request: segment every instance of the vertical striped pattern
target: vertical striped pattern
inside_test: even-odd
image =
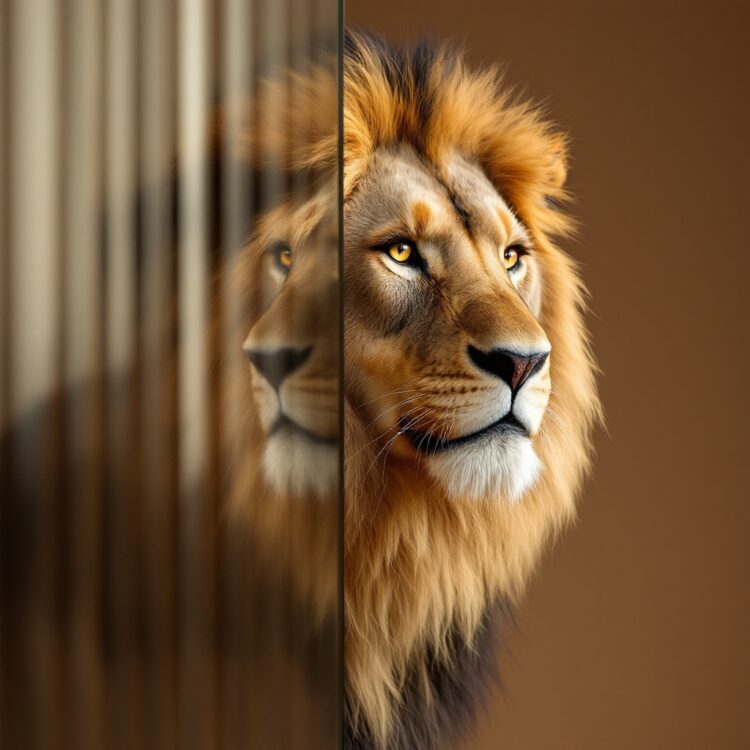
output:
[[[269,172],[255,182],[235,157],[243,137],[240,110],[222,105],[251,97],[261,76],[291,65],[302,70],[337,39],[338,3],[328,0],[7,0],[0,3],[0,596],[0,750],[187,750],[336,747],[336,736],[315,743],[302,726],[304,713],[285,669],[273,670],[270,655],[287,648],[290,660],[306,646],[286,595],[275,598],[248,584],[248,551],[225,524],[221,443],[236,432],[238,412],[222,395],[230,376],[211,358],[216,347],[238,347],[236,322],[244,305],[221,266],[234,258],[251,231],[257,206],[269,207],[283,191],[309,197],[310,183]],[[310,685],[336,684],[333,643],[319,644]],[[218,144],[208,137],[217,109],[224,113],[225,129]],[[220,328],[208,326],[214,309],[220,310]],[[320,723],[334,729],[339,722],[332,716]]]

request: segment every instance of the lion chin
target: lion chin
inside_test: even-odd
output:
[[[485,440],[470,446],[452,448],[436,454],[426,463],[427,471],[451,499],[477,501],[500,501],[515,503],[534,485],[540,473],[542,465],[529,438],[513,435],[505,435]]]

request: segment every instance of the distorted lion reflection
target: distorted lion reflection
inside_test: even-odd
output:
[[[179,412],[177,367],[184,342],[178,331],[175,300],[166,299],[159,362],[141,361],[107,375],[106,400],[97,384],[97,373],[46,399],[0,434],[3,535],[13,574],[2,592],[2,611],[13,614],[6,637],[17,651],[8,679],[25,687],[18,704],[32,707],[37,683],[25,682],[28,662],[33,655],[47,671],[68,646],[66,628],[69,622],[91,623],[84,645],[94,655],[79,675],[124,716],[142,698],[140,685],[153,673],[168,675],[156,688],[158,700],[166,702],[187,684],[174,662],[183,655],[184,632],[193,634],[201,663],[231,684],[232,696],[215,694],[212,681],[194,681],[188,686],[210,701],[223,701],[237,708],[221,729],[243,741],[233,747],[327,749],[337,731],[337,635],[336,631],[338,516],[338,262],[335,193],[320,191],[314,196],[295,197],[255,218],[252,240],[218,271],[207,328],[191,332],[212,342],[215,348],[207,364],[216,387],[208,406],[213,465],[198,486],[177,486],[179,441],[183,438]],[[77,443],[59,441],[61,403],[72,413],[88,408],[93,431]],[[135,382],[142,382],[159,396],[158,408],[137,433],[132,427]],[[65,570],[48,591],[37,588],[33,572],[59,559],[47,556],[41,538],[53,540]],[[42,658],[34,634],[39,602],[50,593],[60,603],[45,614],[51,647]],[[102,590],[81,588],[92,596],[65,596],[78,581],[73,560],[102,578]],[[158,441],[162,481],[155,488],[139,468],[151,444]],[[95,439],[99,422],[128,426],[118,444]],[[139,680],[124,690],[117,690],[117,668],[127,658]],[[80,532],[59,509],[70,508],[70,520],[91,518],[86,545],[78,543]],[[49,445],[32,464],[19,461],[23,445]],[[178,715],[168,712],[158,718],[166,733],[178,725]],[[119,726],[105,724],[95,705],[90,712],[108,738]],[[213,729],[200,713],[194,722],[207,737]],[[223,478],[218,497],[214,496],[213,475]],[[293,357],[292,364],[274,358],[279,350]],[[186,525],[197,518],[202,523],[193,535]],[[123,603],[122,588],[139,592]],[[177,594],[193,605],[176,609]],[[143,273],[150,272],[151,257],[143,257]],[[146,428],[156,438],[144,440]],[[287,711],[296,721],[284,722]]]
[[[281,206],[270,213],[262,224],[249,251],[249,262],[254,265],[253,284],[262,308],[244,340],[243,350],[252,365],[252,393],[265,443],[262,464],[265,479],[278,496],[326,498],[335,490],[338,474],[338,313],[338,269],[337,238],[330,210],[330,201],[324,195],[296,208]]]
[[[336,218],[332,196],[325,191],[302,203],[290,201],[273,208],[258,222],[253,237],[228,272],[235,295],[245,302],[235,325],[237,332],[230,351],[225,352],[230,372],[234,373],[230,403],[244,408],[237,420],[237,430],[232,436],[235,498],[241,505],[259,497],[318,501],[335,497],[338,483],[338,445],[339,417],[338,254]],[[247,491],[248,482],[255,489]]]
[[[252,237],[220,274],[214,296],[224,313],[215,317],[224,331],[212,337],[222,348],[215,364],[228,378],[219,393],[225,404],[222,461],[225,485],[221,504],[231,512],[224,526],[228,542],[245,549],[238,559],[246,561],[252,593],[240,592],[233,608],[237,612],[236,633],[249,633],[238,646],[228,649],[235,659],[246,649],[253,654],[243,666],[242,686],[254,686],[248,705],[256,717],[252,732],[271,730],[266,738],[254,734],[256,747],[328,748],[336,735],[339,718],[336,710],[338,567],[339,413],[339,260],[336,192],[333,184],[310,195],[294,194],[255,219]],[[297,728],[278,723],[280,706],[294,707]]]
[[[293,195],[258,218],[251,239],[224,271],[226,293],[215,298],[239,300],[237,312],[229,326],[229,336],[213,338],[223,342],[219,368],[229,376],[221,391],[227,423],[222,433],[226,442],[222,460],[225,477],[224,499],[237,523],[231,525],[246,532],[256,555],[265,568],[287,580],[296,598],[310,609],[312,618],[323,623],[337,608],[338,595],[337,580],[339,460],[339,358],[338,233],[335,185],[319,188],[312,196]]]

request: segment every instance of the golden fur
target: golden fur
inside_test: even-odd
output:
[[[377,159],[406,157],[449,185],[454,161],[482,173],[507,208],[500,212],[500,225],[517,218],[533,242],[534,295],[493,276],[493,282],[521,317],[522,335],[551,343],[548,371],[553,385],[540,427],[532,434],[533,446],[543,468],[532,487],[515,503],[502,493],[479,500],[457,498],[433,479],[415,454],[393,430],[385,436],[374,434],[366,417],[367,387],[347,346],[372,334],[350,317],[351,302],[356,303],[359,261],[351,262],[356,248],[346,248],[345,398],[345,660],[348,721],[384,748],[395,739],[404,686],[411,674],[424,675],[424,691],[430,693],[426,661],[428,652],[443,656],[449,669],[448,637],[456,628],[468,644],[474,639],[488,605],[499,596],[516,601],[550,539],[574,517],[576,496],[590,461],[590,431],[600,416],[593,361],[583,317],[587,295],[574,262],[557,245],[554,238],[569,236],[573,224],[559,207],[565,198],[567,140],[546,121],[539,110],[513,97],[494,70],[472,71],[457,54],[442,48],[423,60],[423,52],[394,54],[367,37],[351,36],[345,58],[344,99],[344,164],[345,236],[350,236],[360,216],[352,211]],[[335,125],[322,102],[335,108],[337,80],[321,68],[306,76],[291,75],[282,87],[269,84],[254,111],[303,123],[294,139],[275,137],[271,121],[248,122],[245,146],[257,166],[280,165],[287,169],[329,173],[336,165]],[[290,511],[274,502],[270,511],[253,505],[263,528],[259,536],[271,540],[281,531],[287,511],[298,518],[297,548],[320,556],[320,539],[305,541],[306,513],[321,513],[319,503]],[[301,590],[326,610],[336,605],[331,587],[309,575],[312,563],[291,572],[301,579]],[[388,337],[378,332],[384,362],[407,361],[389,349]],[[433,208],[411,207],[415,224],[421,226],[435,213]],[[324,542],[333,544],[332,517],[326,518]],[[382,443],[395,434],[398,447],[392,456]],[[248,480],[237,496],[246,495]]]

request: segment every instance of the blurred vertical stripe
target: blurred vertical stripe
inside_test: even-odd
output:
[[[61,90],[64,104],[63,180],[64,304],[64,391],[73,395],[66,399],[64,465],[71,468],[65,479],[69,503],[66,516],[69,557],[67,593],[71,600],[66,617],[68,666],[65,685],[68,746],[87,750],[103,747],[103,679],[99,613],[101,609],[101,510],[99,502],[103,489],[101,467],[80,467],[81,456],[98,454],[102,439],[102,380],[93,377],[88,388],[80,389],[80,384],[102,369],[103,339],[99,216],[103,191],[103,114],[104,72],[101,65],[104,14],[101,0],[71,0],[65,10],[63,42],[65,79]]]
[[[21,710],[27,724],[19,727],[12,741],[18,747],[57,749],[60,745],[62,661],[64,657],[54,625],[61,501],[55,449],[59,430],[59,405],[48,400],[43,410],[35,407],[55,390],[59,369],[60,339],[61,222],[59,189],[61,117],[60,76],[60,6],[53,0],[33,0],[12,5],[9,22],[10,68],[10,105],[6,113],[12,133],[8,167],[9,237],[13,251],[6,285],[9,298],[9,420],[18,427],[11,448],[11,482],[18,487],[18,517],[27,524],[21,542],[27,548],[29,563],[23,574],[29,594],[16,612],[9,612],[9,656],[17,679],[12,687],[19,700],[10,710]],[[27,512],[28,491],[24,478],[36,475],[35,501],[45,522],[36,522]]]

